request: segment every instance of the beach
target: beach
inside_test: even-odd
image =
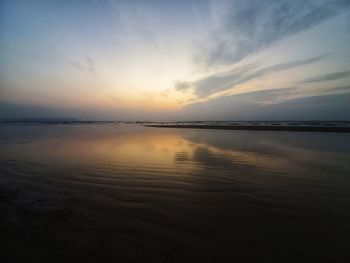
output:
[[[235,262],[348,262],[350,255],[348,248],[350,241],[350,133],[222,130],[168,127],[164,129],[133,124],[106,123],[102,124],[6,124],[0,124],[0,224],[1,262]]]
[[[277,123],[275,124],[260,125],[250,124],[251,125],[243,124],[236,124],[232,125],[232,124],[227,125],[199,124],[146,124],[145,127],[168,128],[174,128],[185,129],[183,128],[192,129],[204,129],[227,130],[232,130],[255,131],[278,131],[301,132],[323,132],[350,133],[350,125],[339,126],[305,125],[296,124],[290,125],[282,125]]]

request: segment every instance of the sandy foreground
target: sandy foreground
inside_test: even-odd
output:
[[[343,141],[345,135],[319,135],[323,140],[312,135],[264,135],[258,138],[256,134],[237,133],[232,137],[232,130],[219,133],[191,131],[185,133],[181,131],[145,128],[90,128],[80,127],[47,128],[33,127],[14,130],[10,127],[2,144],[0,167],[0,226],[1,262],[241,262],[347,262],[350,258],[350,197],[347,160],[348,148],[341,142],[337,147],[329,146],[329,142]],[[275,144],[267,149],[267,142]],[[251,142],[252,146],[240,142]]]
[[[238,191],[231,193],[202,194],[205,201],[186,204],[170,196],[164,199],[164,207],[152,207],[149,201],[144,202],[143,193],[128,200],[119,200],[115,198],[117,190],[108,190],[108,186],[99,186],[87,183],[68,185],[58,183],[19,181],[14,183],[12,179],[5,179],[15,175],[10,173],[3,175],[0,190],[0,229],[2,249],[2,262],[219,262],[232,262],[232,260],[265,260],[289,262],[345,262],[349,257],[348,247],[350,230],[348,222],[332,213],[331,203],[328,211],[319,209],[315,203],[312,212],[305,207],[305,214],[294,213],[293,210],[301,208],[304,202],[280,205],[280,202],[261,198],[260,203],[269,202],[273,209],[274,214],[265,213],[254,203],[254,197]],[[178,215],[167,214],[166,206],[179,206]],[[228,203],[220,203],[224,197]],[[91,189],[96,187],[96,191],[91,194]],[[104,194],[98,194],[103,189]],[[211,208],[215,211],[206,211]]]

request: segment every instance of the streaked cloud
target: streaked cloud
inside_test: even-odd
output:
[[[278,89],[240,94],[216,98],[206,102],[197,102],[184,108],[182,114],[183,118],[190,120],[246,120],[346,120],[350,119],[350,111],[348,111],[350,96],[350,92],[335,94],[313,95],[286,99],[275,103],[266,104],[261,102],[265,100],[272,100],[277,97],[289,96],[296,92],[301,92],[291,87],[286,89]]]
[[[350,1],[346,0],[281,0],[277,1],[273,0],[252,0],[248,1],[232,0],[230,1],[213,1],[213,5],[215,10],[221,17],[218,28],[213,32],[208,41],[208,45],[204,46],[198,55],[198,59],[208,66],[220,64],[230,64],[235,63],[258,51],[271,45],[280,40],[300,32],[306,30],[323,22],[346,10],[350,7]]]
[[[333,87],[329,88],[330,90],[338,92],[350,92],[350,86],[340,86],[338,87]]]
[[[330,81],[335,80],[342,79],[350,77],[350,69],[349,71],[345,71],[332,73],[322,75],[306,79],[307,80],[302,81],[302,83],[313,83],[326,81]]]
[[[209,76],[195,81],[190,84],[187,82],[177,82],[174,89],[181,90],[185,90],[193,87],[195,94],[199,97],[205,97],[220,91],[222,91],[233,88],[238,85],[240,85],[261,77],[275,73],[280,72],[314,63],[321,60],[327,58],[330,54],[314,57],[302,60],[299,60],[283,63],[261,68],[255,64],[250,64],[242,66],[237,67],[232,70],[228,72],[220,73]],[[181,89],[176,85],[180,83]]]

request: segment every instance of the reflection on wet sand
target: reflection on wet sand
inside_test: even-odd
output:
[[[268,132],[163,129],[141,127],[134,125],[3,125],[0,130],[1,147],[0,152],[0,202],[2,214],[0,232],[2,239],[11,239],[5,250],[15,259],[20,249],[27,257],[56,262],[78,259],[87,262],[115,261],[130,262],[168,262],[231,262],[235,259],[267,260],[288,262],[303,261],[335,261],[349,256],[346,247],[349,242],[350,168],[348,164],[350,153],[350,140],[347,134],[278,133]],[[46,250],[39,255],[33,253],[44,245]]]
[[[248,166],[255,169],[261,169],[275,171],[285,168],[288,164],[285,156],[281,156],[280,150],[266,144],[263,146],[264,151],[260,152],[251,142],[246,143],[252,148],[229,147],[222,148],[222,144],[214,142],[198,142],[174,130],[160,132],[140,127],[132,127],[132,132],[102,133],[93,130],[88,133],[73,133],[63,136],[47,136],[42,138],[28,139],[26,144],[23,139],[18,139],[4,143],[2,152],[7,152],[3,160],[20,158],[21,162],[26,161],[54,163],[76,165],[88,164],[92,166],[113,165],[117,168],[126,168],[139,169],[144,167],[164,169],[164,176],[172,170],[181,175],[181,168],[196,170],[209,167],[219,167],[223,170],[240,166]],[[304,151],[299,148],[295,154],[300,156]],[[230,138],[223,137],[222,141],[230,140]],[[60,134],[58,130],[52,132]],[[269,153],[265,151],[271,149]]]

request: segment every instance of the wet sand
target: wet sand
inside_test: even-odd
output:
[[[350,139],[348,134],[295,133],[165,129],[147,128],[135,125],[2,125],[0,129],[0,224],[1,262],[231,262],[235,261],[272,262],[348,262],[350,255],[348,248],[350,241],[350,180],[349,175]]]

